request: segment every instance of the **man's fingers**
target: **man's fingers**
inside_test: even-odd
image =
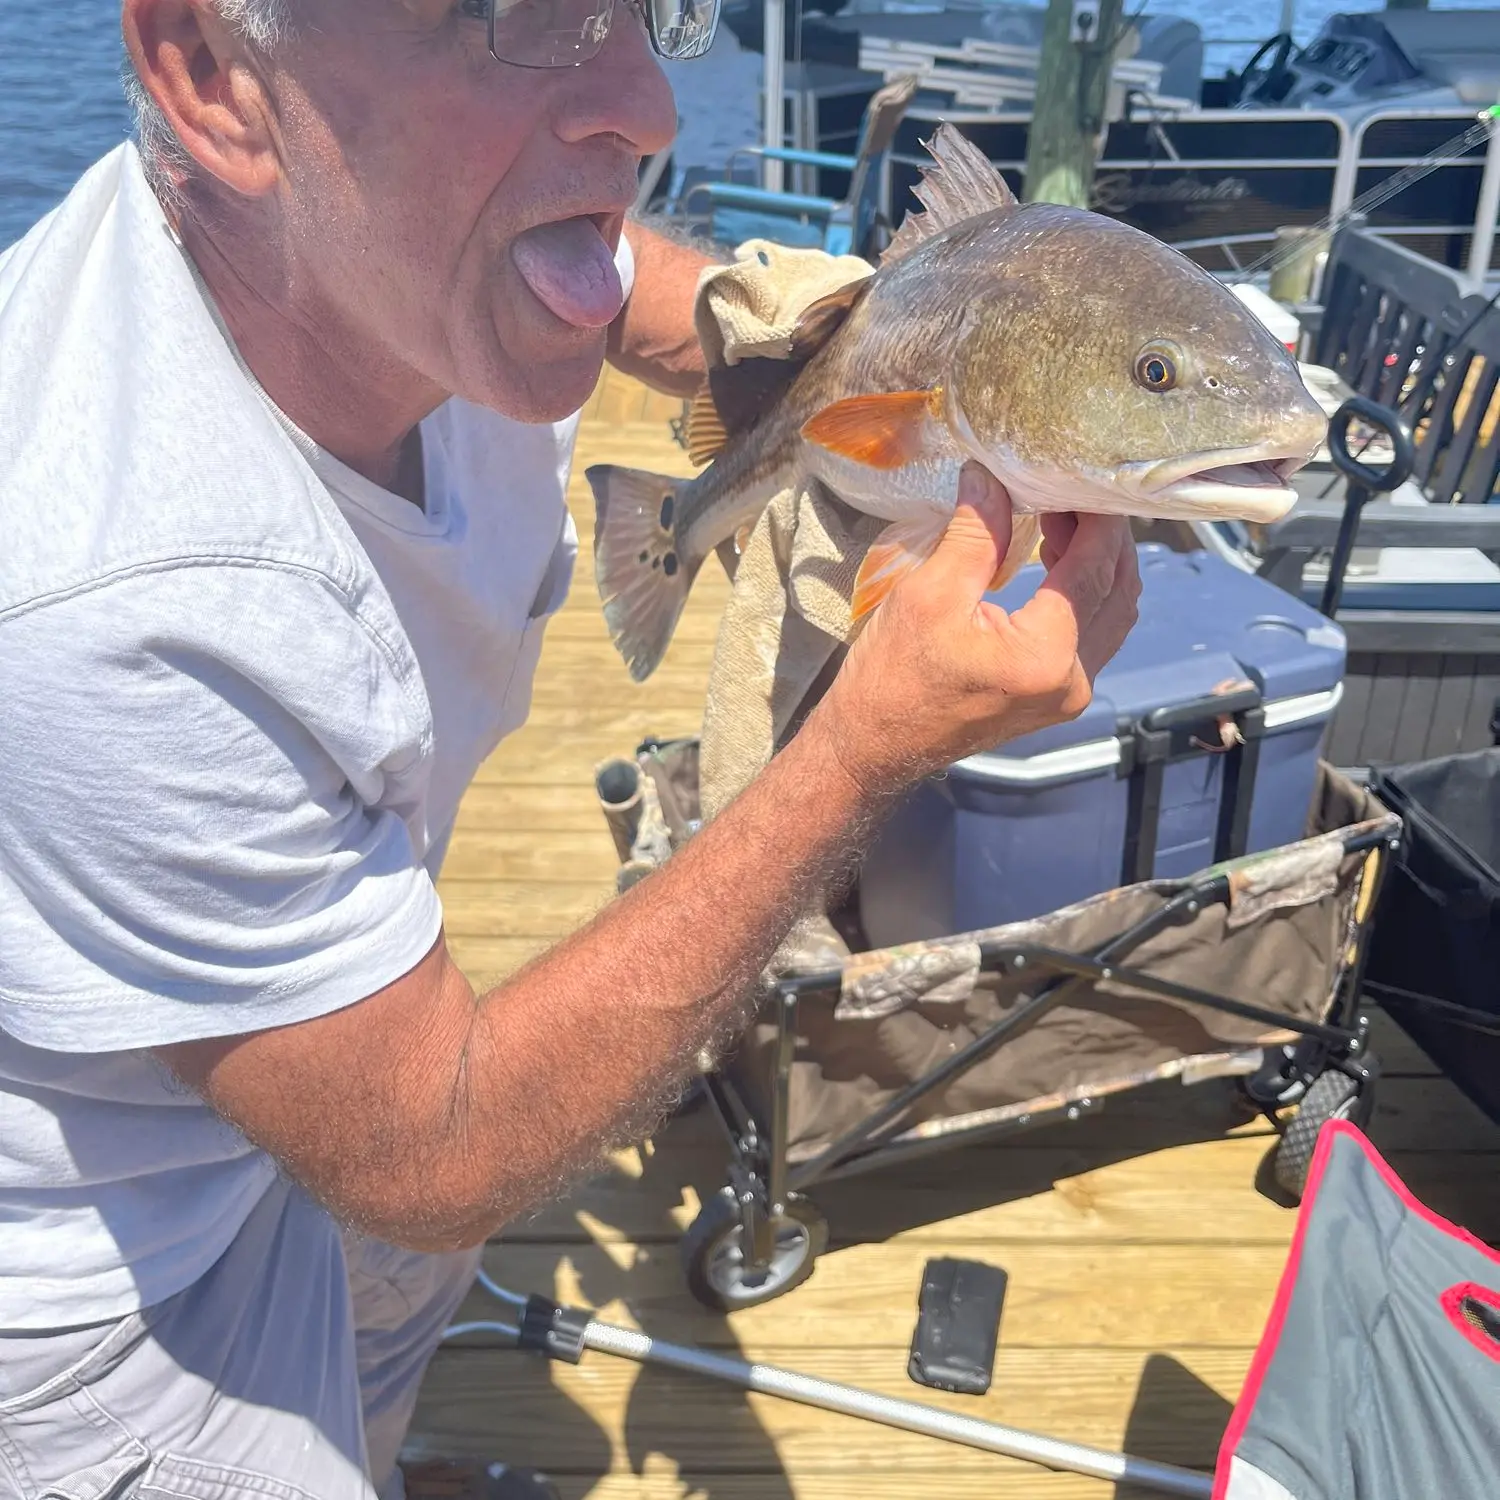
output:
[[[1074,513],[1045,513],[1040,517],[1043,536],[1042,557],[1045,566],[1050,570],[1065,552],[1076,530],[1077,518]]]
[[[982,466],[970,462],[961,472],[958,493],[958,507],[939,545],[921,571],[925,576],[941,578],[940,587],[967,603],[977,604],[990,584],[1011,543],[1012,515],[1009,495],[1002,484]]]
[[[1072,533],[1037,593],[1037,600],[1049,593],[1059,597],[1072,611],[1081,638],[1111,594],[1122,547],[1131,544],[1128,523],[1122,518],[1088,514],[1075,517]]]
[[[1091,683],[1102,668],[1113,658],[1136,623],[1140,584],[1137,552],[1127,532],[1117,563],[1113,583],[1105,603],[1080,639],[1078,656]]]

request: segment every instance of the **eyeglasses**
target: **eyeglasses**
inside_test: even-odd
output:
[[[488,20],[490,52],[496,60],[516,66],[541,69],[576,66],[597,56],[610,32],[619,0],[463,0],[463,13]],[[641,13],[654,51],[663,59],[675,61],[701,57],[711,47],[718,25],[721,0],[623,0]]]

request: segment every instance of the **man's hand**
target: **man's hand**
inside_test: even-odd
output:
[[[1135,623],[1140,587],[1135,550],[1127,521],[1117,517],[1057,515],[1043,517],[1043,559],[1049,571],[1035,598],[1011,615],[982,598],[1011,541],[1010,501],[1002,485],[980,466],[972,463],[963,470],[957,513],[936,553],[893,591],[851,649],[841,673],[808,724],[827,731],[854,779],[875,795],[885,794],[974,752],[1078,716],[1091,700],[1093,680]]]
[[[847,868],[862,839],[906,785],[968,753],[1077,715],[1088,703],[1093,678],[1132,625],[1139,587],[1128,529],[1120,520],[1051,518],[1045,534],[1049,577],[1035,601],[1010,616],[981,600],[1009,539],[1009,500],[982,472],[966,479],[963,504],[936,554],[888,598],[802,730],[747,790],[658,872],[609,905],[589,926],[489,994],[476,997],[441,942],[415,970],[382,991],[329,1016],[272,1031],[162,1048],[163,1061],[344,1220],[410,1249],[444,1249],[475,1243],[562,1186],[623,1132],[648,1132],[660,1107],[693,1072],[699,1050],[736,1037],[748,1022],[760,972],[813,895]]]

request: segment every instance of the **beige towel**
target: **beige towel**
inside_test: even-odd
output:
[[[758,774],[794,726],[797,711],[832,657],[852,636],[850,600],[863,555],[886,524],[841,503],[813,480],[782,492],[766,508],[737,563],[733,590],[721,625],[709,683],[702,740],[702,798],[705,818],[715,816]],[[709,269],[701,278],[696,313],[700,339],[711,367],[751,358],[789,358],[791,333],[801,313],[820,298],[873,272],[864,260],[751,240],[741,247],[733,264]]]
[[[790,358],[790,336],[801,313],[821,297],[873,274],[874,266],[855,256],[833,257],[819,250],[784,246],[756,238],[739,246],[731,263],[707,268],[700,277],[695,313],[696,329],[709,366],[732,366],[747,358]]]
[[[700,791],[704,818],[714,817],[760,772],[796,727],[800,709],[815,702],[854,631],[850,603],[860,562],[886,523],[844,505],[813,480],[782,492],[768,505],[738,560],[731,597],[722,620],[708,687],[702,736]],[[709,365],[732,365],[743,358],[790,358],[790,334],[803,310],[822,297],[873,272],[864,260],[752,241],[741,247],[733,265],[706,270],[700,283],[696,320]],[[806,917],[784,944],[771,968],[780,972],[838,966],[850,952],[821,913],[821,898],[816,913]]]

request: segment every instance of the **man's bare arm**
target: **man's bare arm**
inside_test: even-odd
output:
[[[703,354],[696,335],[693,316],[698,279],[703,269],[716,262],[698,249],[677,242],[634,220],[625,229],[636,263],[635,284],[624,310],[609,330],[608,357],[612,365],[657,390],[670,395],[693,396],[701,387],[705,374]]]
[[[162,1048],[163,1061],[344,1220],[411,1249],[445,1249],[476,1243],[562,1185],[622,1132],[646,1128],[692,1070],[700,1048],[742,1027],[757,977],[809,894],[850,860],[864,832],[907,784],[969,752],[1074,716],[1089,702],[1092,678],[1133,624],[1139,587],[1127,526],[1116,519],[1049,520],[1051,574],[1027,608],[1008,617],[981,600],[998,558],[995,535],[976,511],[962,508],[939,552],[894,592],[853,647],[835,683],[799,733],[750,788],[657,873],[605,909],[589,927],[489,994],[476,998],[440,943],[412,973],[372,997],[318,1020],[243,1037]],[[1009,526],[1007,503],[990,495],[1002,550]]]

